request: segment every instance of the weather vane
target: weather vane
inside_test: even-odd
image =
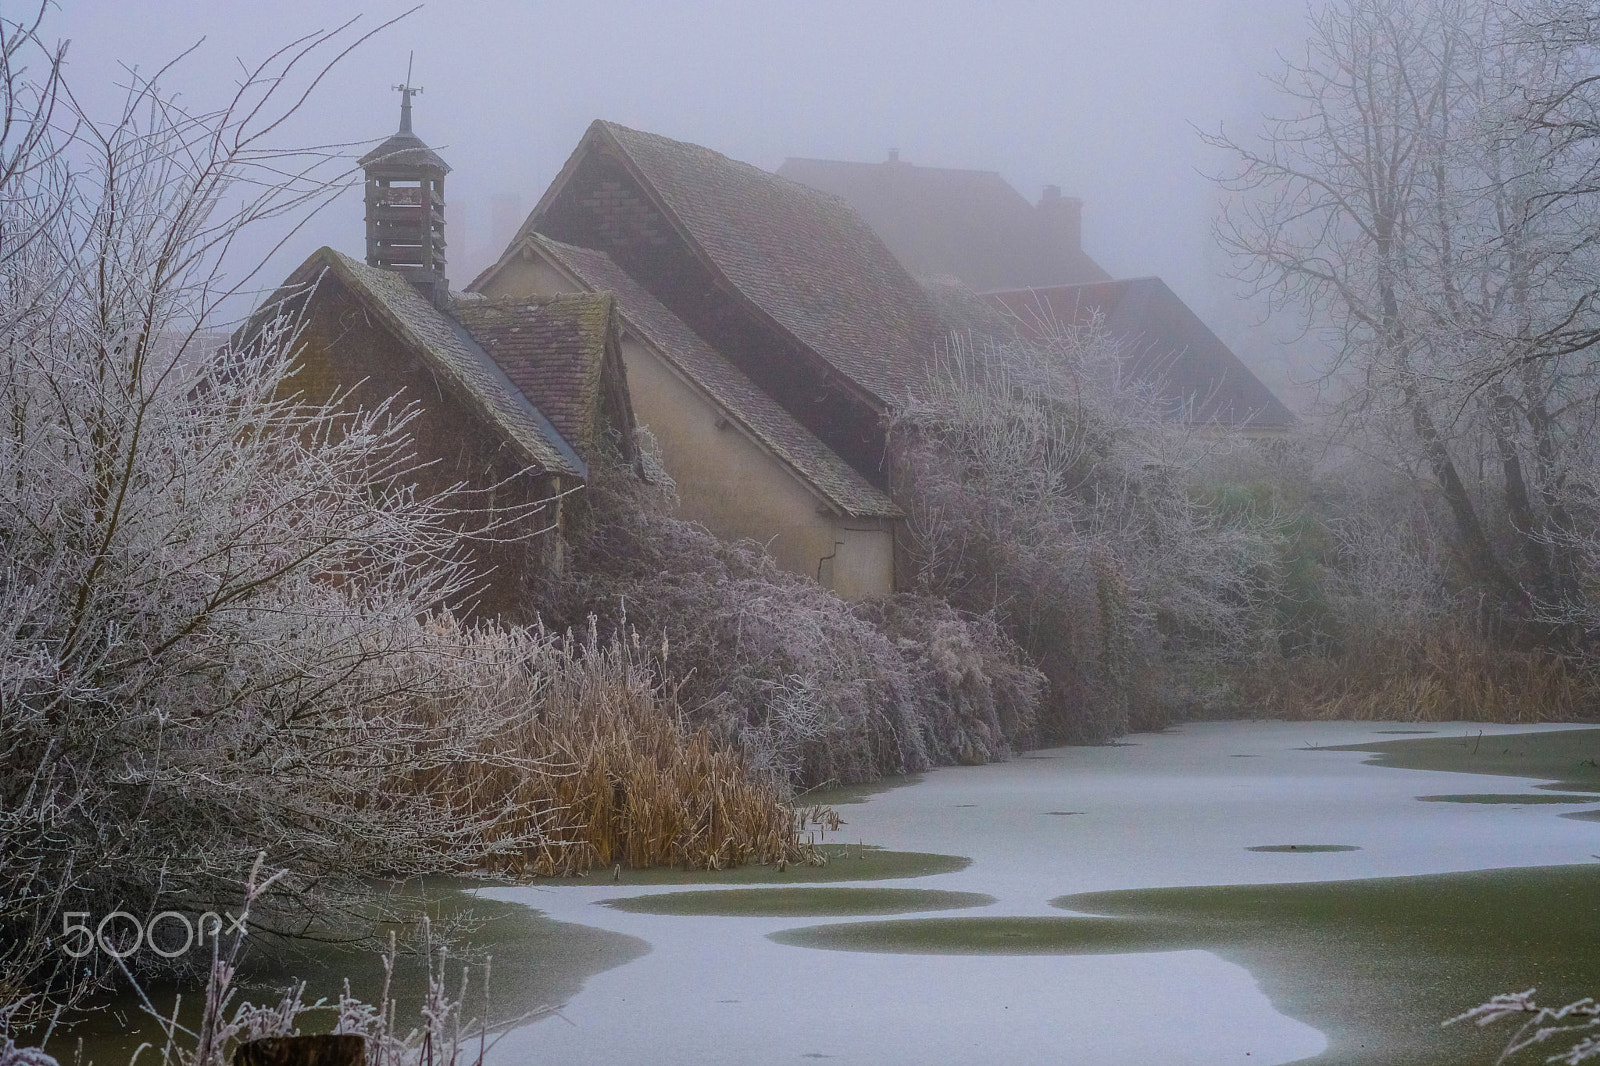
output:
[[[414,50],[408,56],[408,64],[407,75],[404,83],[392,87],[394,91],[400,91],[403,95],[402,105],[401,126],[401,132],[411,132],[412,128],[411,117],[411,105],[412,97],[423,92],[422,88],[411,85]]]

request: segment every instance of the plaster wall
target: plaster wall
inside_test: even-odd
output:
[[[565,273],[544,260],[523,254],[516,256],[501,264],[477,290],[491,298],[513,298],[530,295],[547,296],[589,291],[572,281]]]
[[[891,593],[893,562],[891,531],[874,521],[837,518],[797,476],[733,425],[712,402],[644,344],[626,337],[622,347],[638,422],[649,427],[661,446],[663,464],[677,484],[682,516],[702,523],[723,539],[747,538],[761,542],[782,568],[812,577],[846,599],[855,600]]]

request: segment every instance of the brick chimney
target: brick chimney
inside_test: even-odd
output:
[[[1046,235],[1046,244],[1057,254],[1066,253],[1062,259],[1075,258],[1082,250],[1082,210],[1083,202],[1080,198],[1063,196],[1059,186],[1049,185],[1044,188],[1042,196],[1035,209],[1041,229]]]

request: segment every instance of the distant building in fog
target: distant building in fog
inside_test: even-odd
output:
[[[1062,326],[1078,326],[1096,318],[1122,351],[1128,371],[1150,384],[1174,418],[1198,424],[1237,428],[1256,433],[1282,432],[1295,422],[1291,413],[1218,336],[1158,277],[1114,280],[1082,249],[1082,202],[1049,185],[1032,205],[996,172],[916,166],[891,153],[881,164],[790,157],[776,173],[844,199],[869,223],[907,269],[930,285],[948,327],[988,332],[995,323],[1035,340]],[[977,293],[1000,320],[984,316],[969,293],[965,300],[941,280],[953,278]]]
[[[921,167],[899,159],[896,151],[883,163],[864,163],[790,157],[777,170],[778,175],[845,198],[914,276],[955,276],[977,291],[1102,281],[1111,279],[1082,249],[1082,200],[1062,195],[1058,186],[1047,187],[1038,203],[1030,203],[995,171]]]
[[[1134,378],[1149,384],[1155,397],[1170,417],[1195,425],[1234,429],[1257,435],[1283,433],[1296,422],[1291,412],[1210,328],[1158,277],[1148,277],[1091,283],[994,291],[980,297],[1026,337],[1046,338],[1065,328],[1086,326],[1095,320],[1120,350],[1121,363]]]

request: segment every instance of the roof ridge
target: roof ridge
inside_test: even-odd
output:
[[[752,176],[828,201],[834,201],[854,212],[853,208],[845,197],[798,182],[695,142],[677,139],[662,134],[637,129],[609,120],[597,119],[595,124],[604,126],[611,130],[619,130],[629,135],[701,152],[747,172]]]
[[[845,197],[818,189],[727,156],[704,146],[630,128],[605,119],[594,124],[613,144],[707,267],[729,285],[750,310],[817,357],[862,403],[880,410],[920,384],[922,367],[939,332],[936,313],[919,286]]]
[[[990,169],[978,168],[936,166],[911,162],[900,159],[884,160],[875,162],[852,160],[831,159],[819,157],[800,157],[788,156],[784,162],[809,163],[822,163],[832,165],[871,168],[886,168],[891,167],[903,169],[956,174],[970,174],[996,177],[1009,185],[1002,172]]]

